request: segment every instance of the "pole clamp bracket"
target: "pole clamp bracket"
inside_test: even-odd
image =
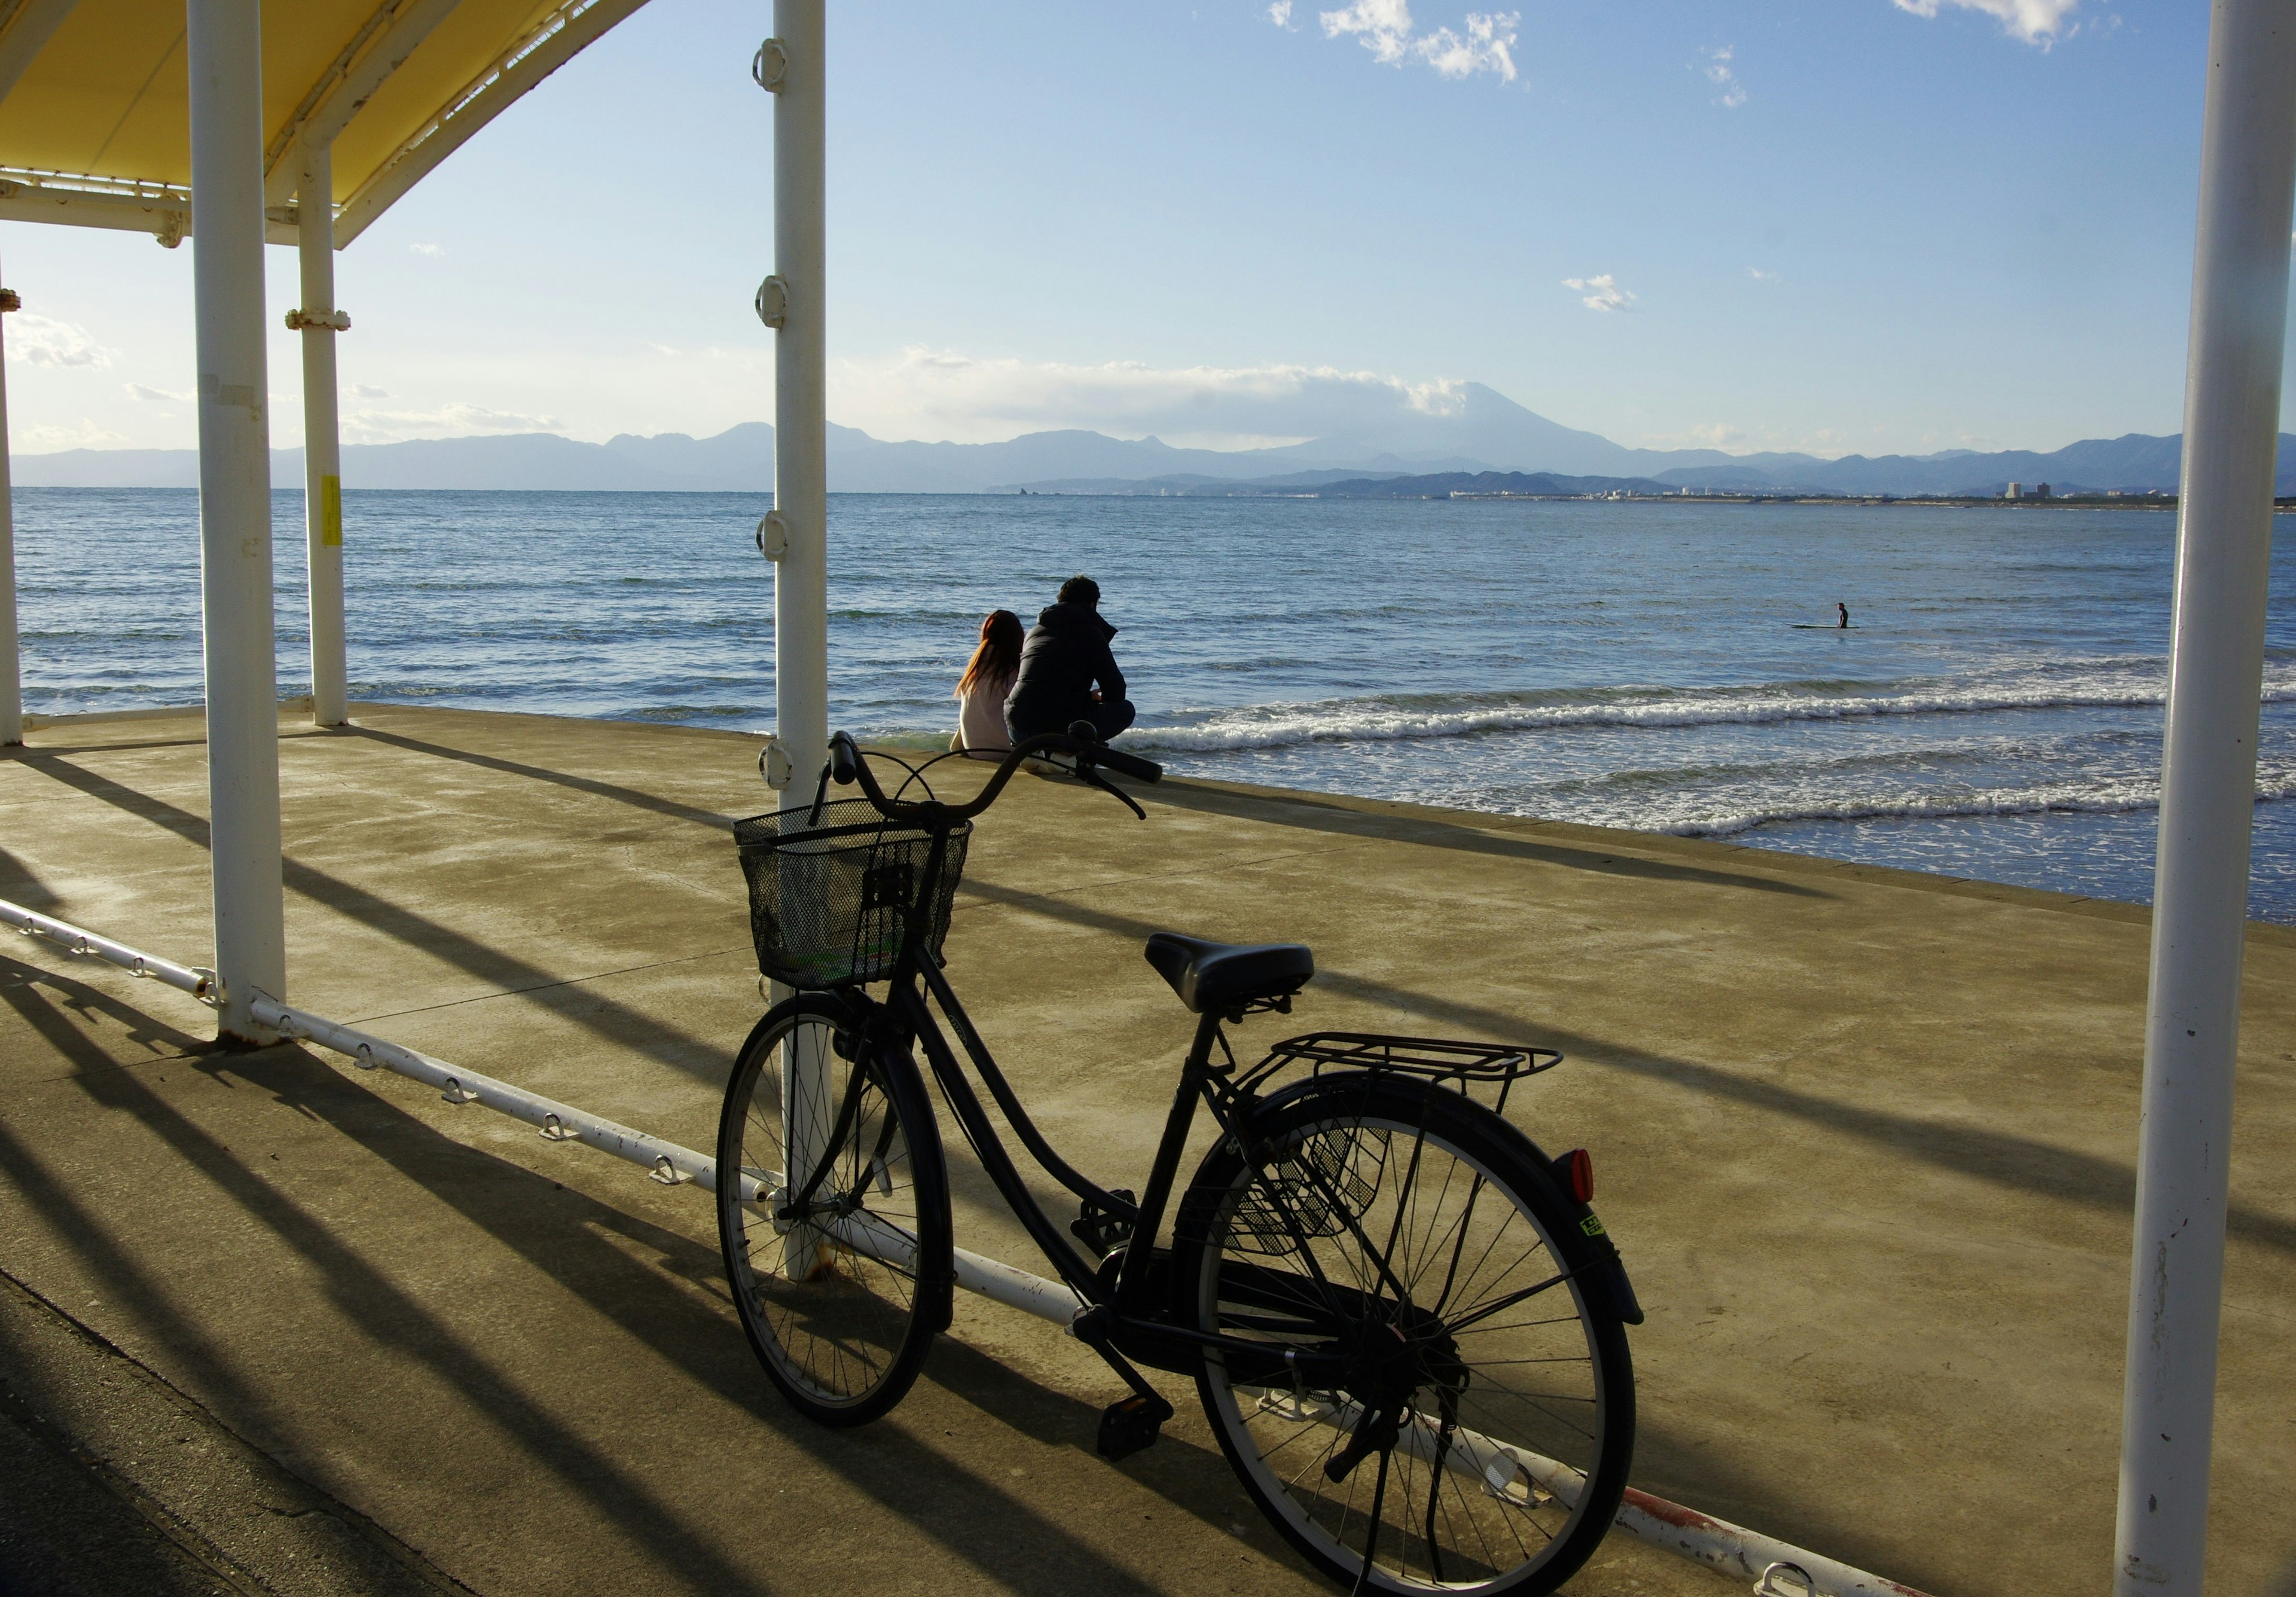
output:
[[[779,93],[783,88],[789,62],[789,52],[779,38],[769,37],[763,42],[753,58],[751,71],[753,78],[759,87],[769,93]]]
[[[783,326],[789,307],[789,284],[784,277],[777,274],[766,278],[758,290],[753,303],[760,321],[770,329],[777,331]]]
[[[288,311],[284,318],[286,327],[291,331],[317,330],[348,331],[352,323],[348,314],[340,310],[312,311],[298,308]]]
[[[16,312],[21,309],[20,297],[16,291],[0,288],[0,313]]]
[[[776,734],[769,737],[759,757],[759,770],[769,788],[778,790],[791,786],[794,774],[794,764],[788,749]]]
[[[756,541],[760,553],[770,561],[779,562],[785,557],[789,547],[789,531],[787,523],[781,512],[775,511],[767,513],[758,525]]]

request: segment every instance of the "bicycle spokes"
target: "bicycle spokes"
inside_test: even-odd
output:
[[[1387,1590],[1517,1585],[1573,1533],[1584,1481],[1606,1464],[1610,1372],[1552,1232],[1533,1212],[1541,1197],[1510,1163],[1511,1149],[1465,1114],[1421,1108],[1406,1092],[1351,1102],[1335,1094],[1230,1166],[1198,1266],[1198,1325],[1268,1346],[1267,1355],[1224,1352],[1206,1361],[1206,1404],[1248,1486],[1297,1542],[1340,1577]]]
[[[739,1168],[753,1175],[753,1199],[735,1205],[740,1223],[729,1252],[736,1262],[735,1286],[767,1362],[787,1388],[824,1405],[851,1405],[869,1400],[893,1380],[914,1338],[918,1305],[920,1199],[907,1123],[882,1067],[873,1059],[847,1060],[832,1044],[831,1027],[814,1022],[791,1026],[772,1039],[771,1056],[744,1062],[750,1077],[739,1123],[726,1127],[739,1141]]]

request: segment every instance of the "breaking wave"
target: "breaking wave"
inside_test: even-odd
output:
[[[1794,822],[1968,819],[2052,814],[2120,815],[2157,811],[2161,799],[2158,782],[2102,784],[2072,782],[1978,792],[1964,796],[1939,795],[1898,798],[1787,801],[1720,816],[1644,823],[1646,829],[1677,836],[1711,839],[1735,836],[1765,825]],[[2296,798],[2296,775],[2259,782],[2256,798],[2260,804]]]
[[[1381,695],[1212,710],[1160,726],[1136,727],[1122,741],[1143,750],[1194,753],[1274,749],[1310,743],[1451,738],[1500,733],[1585,728],[1669,728],[2059,709],[2148,708],[2165,703],[2165,668],[2150,660],[2142,666],[2101,661],[2103,668],[1967,681],[1931,680],[1864,688],[1843,683],[1784,684],[1710,689],[1629,689],[1447,695]],[[2270,670],[2262,696],[2265,702],[2296,701],[2296,667]]]

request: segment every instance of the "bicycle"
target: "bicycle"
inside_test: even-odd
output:
[[[736,823],[762,973],[794,989],[750,1034],[728,1084],[717,1151],[720,1241],[742,1326],[768,1377],[797,1410],[828,1426],[855,1426],[884,1414],[908,1391],[933,1337],[949,1325],[956,1266],[943,1146],[916,1049],[999,1194],[1078,1302],[1070,1327],[1130,1390],[1103,1414],[1096,1447],[1112,1460],[1152,1445],[1173,1411],[1139,1366],[1194,1377],[1207,1418],[1247,1495],[1310,1564],[1355,1591],[1544,1594],[1579,1568],[1617,1515],[1633,1450],[1634,1389],[1625,1326],[1643,1319],[1619,1255],[1591,1208],[1592,1163],[1582,1150],[1550,1159],[1502,1114],[1514,1082],[1561,1062],[1553,1050],[1338,1032],[1294,1036],[1242,1067],[1226,1033],[1250,1015],[1286,1012],[1315,969],[1303,945],[1228,946],[1164,932],[1148,938],[1145,957],[1199,1020],[1142,1191],[1104,1188],[1075,1171],[1044,1138],[960,1003],[939,957],[973,824],[1029,758],[1050,758],[1146,817],[1104,771],[1152,782],[1161,767],[1079,735],[1026,739],[967,803],[939,800],[921,766],[889,796],[849,734],[837,733],[812,804]],[[1065,1233],[1028,1190],[948,1034],[1029,1156],[1079,1202]],[[1178,1164],[1200,1109],[1219,1134],[1175,1204]],[[832,780],[863,796],[830,800]]]

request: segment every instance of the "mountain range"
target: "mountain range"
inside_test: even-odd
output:
[[[1447,411],[1397,410],[1371,427],[1279,447],[1233,451],[1171,447],[1153,437],[1130,441],[1085,430],[1048,430],[988,444],[879,440],[858,430],[831,425],[827,450],[832,491],[1150,493],[1309,492],[1343,479],[1494,471],[1641,480],[1699,490],[1914,495],[1997,494],[2010,481],[2092,490],[2176,491],[2182,439],[2138,434],[2079,442],[2058,450],[1823,458],[1808,454],[1636,449],[1549,421],[1480,384],[1467,383]],[[619,434],[601,446],[543,432],[346,446],[342,474],[347,488],[771,491],[774,428],[749,422],[711,437]],[[194,450],[75,450],[13,457],[12,479],[25,487],[192,487],[198,481]],[[2296,438],[2281,435],[2277,494],[2296,492]],[[283,488],[301,483],[301,451],[274,451],[274,482]]]

